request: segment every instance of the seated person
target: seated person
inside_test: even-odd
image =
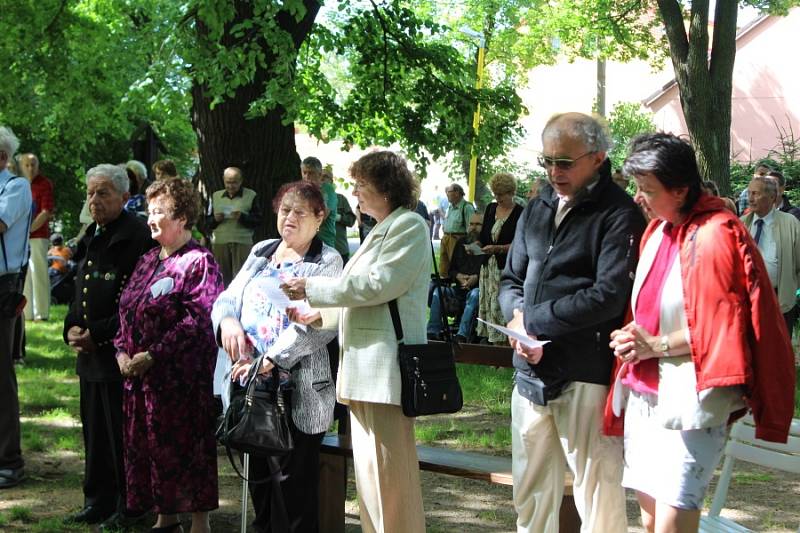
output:
[[[64,244],[63,236],[58,233],[53,233],[50,239],[51,245],[47,254],[50,274],[64,274],[68,272],[69,268],[69,263],[72,256],[72,250]]]
[[[464,308],[455,341],[465,342],[471,338],[475,329],[475,324],[478,311],[479,297],[479,290],[478,283],[480,270],[486,256],[469,254],[465,247],[479,240],[482,227],[483,216],[479,213],[475,213],[470,217],[467,235],[458,240],[454,250],[449,272],[450,280],[454,282],[454,287],[442,287],[442,292],[456,298]],[[428,338],[434,340],[442,339],[442,308],[439,292],[435,287],[435,279],[432,283],[431,295],[430,314],[427,328]]]

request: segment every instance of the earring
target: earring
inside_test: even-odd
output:
[[[318,234],[320,230],[320,228],[322,226],[317,226],[316,231]]]

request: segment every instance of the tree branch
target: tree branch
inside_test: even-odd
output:
[[[383,37],[383,46],[384,50],[383,59],[383,91],[382,98],[385,106],[387,104],[386,97],[388,90],[388,32],[387,24],[385,20],[374,0],[370,0],[373,10],[378,18],[382,29]]]
[[[684,27],[684,23],[680,5],[678,0],[657,0],[661,16],[664,22],[667,38],[670,46],[673,63],[677,76],[678,63],[685,64],[689,51],[689,44]]]
[[[736,43],[738,8],[737,2],[722,2],[718,1],[715,10],[715,21],[709,70],[711,80],[716,90],[730,90],[732,83],[732,76],[737,48]]]
[[[58,10],[50,22],[46,27],[44,31],[45,34],[50,34],[55,24],[60,17],[66,7],[67,0],[62,0]]]

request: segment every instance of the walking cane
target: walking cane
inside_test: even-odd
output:
[[[243,480],[242,496],[241,521],[241,533],[246,533],[247,531],[248,498],[248,481]],[[243,469],[245,478],[249,478],[249,453],[243,453]]]

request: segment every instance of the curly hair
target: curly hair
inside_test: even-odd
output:
[[[513,194],[516,192],[517,184],[512,174],[508,173],[500,172],[493,175],[488,182],[489,189],[496,195],[509,194]]]
[[[152,168],[153,172],[161,171],[164,175],[172,177],[176,177],[178,173],[175,163],[171,160],[166,159],[164,160],[160,160],[153,163]]]
[[[146,189],[146,198],[149,204],[154,198],[162,196],[171,203],[171,217],[174,219],[185,218],[184,229],[191,229],[198,219],[200,212],[200,200],[198,192],[189,181],[178,177],[169,177],[155,182],[154,182]]]
[[[392,210],[401,207],[413,210],[416,206],[419,195],[419,185],[411,173],[404,158],[390,151],[375,151],[363,156],[352,164],[349,170],[350,175],[354,180],[363,179],[373,186],[377,192],[386,197]]]
[[[306,201],[316,216],[322,213],[327,214],[327,210],[325,205],[324,200],[320,187],[313,182],[303,181],[295,181],[282,185],[273,198],[272,204],[274,212],[278,214],[283,198],[288,194],[294,194]]]

